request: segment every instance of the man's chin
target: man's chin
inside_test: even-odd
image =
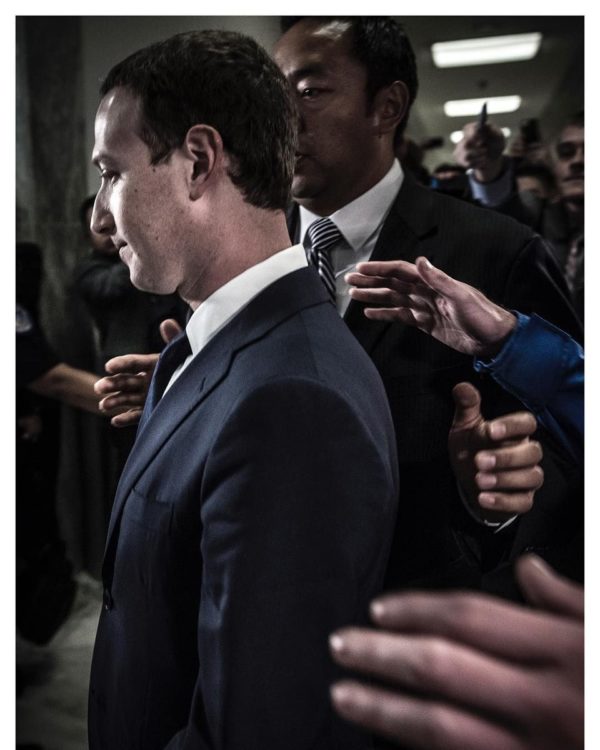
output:
[[[144,275],[141,269],[134,263],[125,263],[128,265],[131,284],[137,289],[141,291],[150,293],[154,292],[154,284],[146,277]]]
[[[312,174],[304,173],[295,173],[293,178],[291,191],[293,199],[300,203],[304,200],[309,201],[318,197],[322,193],[323,187],[323,180]]]
[[[563,200],[569,203],[576,205],[583,205],[584,203],[585,192],[582,186],[568,185],[562,192],[562,196]]]

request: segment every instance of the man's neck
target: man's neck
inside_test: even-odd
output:
[[[225,229],[217,235],[210,265],[205,274],[200,274],[197,283],[193,283],[184,289],[179,289],[180,297],[194,310],[218,289],[243,272],[278,252],[292,246],[283,211],[277,211],[253,208],[246,205],[231,220]]]

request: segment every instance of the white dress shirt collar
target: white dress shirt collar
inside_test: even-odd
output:
[[[226,283],[200,304],[188,321],[186,328],[186,334],[190,343],[191,353],[175,371],[165,389],[163,395],[168,391],[194,358],[212,338],[261,292],[268,286],[287,274],[307,266],[306,254],[302,245],[296,245],[276,253],[265,260],[251,267]]]
[[[355,252],[360,251],[367,243],[372,234],[379,231],[401,187],[404,176],[399,161],[395,159],[390,169],[382,179],[375,185],[356,199],[332,214],[329,218],[335,223],[346,241]],[[299,241],[304,242],[307,230],[312,223],[321,217],[300,206],[300,230]]]
[[[306,266],[307,262],[304,248],[300,245],[296,245],[276,253],[265,260],[251,267],[232,279],[217,290],[198,306],[187,323],[186,331],[194,357],[210,340],[221,329],[256,296],[268,286],[285,275]]]

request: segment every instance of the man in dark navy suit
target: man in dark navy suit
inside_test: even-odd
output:
[[[316,750],[370,747],[369,739],[334,717],[327,690],[337,671],[327,656],[327,634],[346,623],[365,621],[368,602],[381,588],[395,518],[398,493],[395,440],[385,392],[373,365],[340,318],[301,246],[291,247],[285,217],[296,147],[293,107],[285,81],[265,52],[248,38],[227,31],[182,34],[139,51],[112,69],[103,83],[96,120],[94,157],[102,178],[92,217],[93,230],[111,237],[138,288],[156,294],[178,293],[194,310],[185,331],[165,349],[155,371],[135,443],[119,484],[110,523],[103,571],[104,597],[91,674],[89,726],[91,750],[237,750]]]

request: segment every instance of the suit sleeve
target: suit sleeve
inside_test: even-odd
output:
[[[584,407],[584,354],[582,348],[567,334],[536,315],[529,317],[517,312],[518,320],[517,328],[498,355],[488,363],[477,359],[474,366],[478,372],[488,372],[501,386],[521,400],[536,416],[539,421],[576,459],[579,463],[583,463]]]
[[[328,634],[343,625],[365,621],[369,601],[380,588],[397,503],[396,470],[378,436],[372,434],[349,402],[327,387],[301,378],[265,385],[235,406],[210,454],[203,485],[202,552],[204,567],[198,629],[199,674],[189,726],[168,748],[202,748],[235,750],[364,748],[369,746],[363,735],[337,718],[329,705],[328,687],[338,674],[328,654]]]
[[[501,304],[526,314],[536,313],[573,337],[577,342],[582,343],[583,339],[582,327],[573,307],[563,274],[546,242],[535,234],[526,244],[519,254],[510,271]]]

